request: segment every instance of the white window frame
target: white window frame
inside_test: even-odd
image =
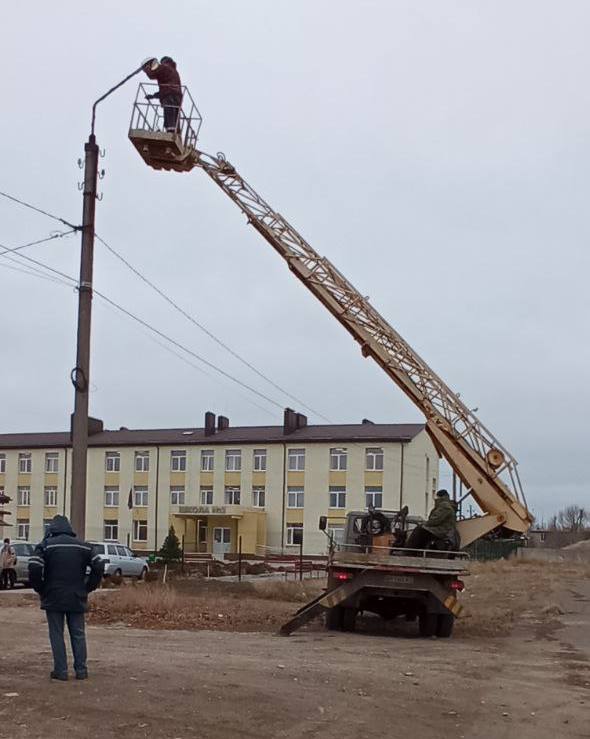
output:
[[[142,450],[140,451],[135,451],[135,455],[134,466],[135,472],[149,472],[150,460],[150,452],[146,450]]]
[[[382,471],[384,467],[384,452],[383,448],[372,447],[372,448],[365,448],[365,467],[366,471]]]
[[[253,471],[266,471],[267,467],[267,449],[253,449]]]
[[[214,471],[214,460],[215,456],[214,454],[214,450],[201,450],[201,460],[200,467],[201,471],[208,472]]]
[[[346,487],[342,486],[329,486],[329,508],[334,509],[346,509],[346,500],[347,494]]]
[[[30,474],[32,471],[32,457],[31,453],[24,452],[18,454],[18,470],[19,474]]]
[[[28,541],[30,532],[30,519],[17,519],[17,540],[21,540]]]
[[[213,498],[214,496],[213,487],[209,486],[201,486],[200,491],[200,495],[201,505],[209,506],[213,505]]]
[[[148,538],[148,520],[143,520],[135,519],[133,522],[133,542],[147,542]],[[140,535],[145,532],[145,537]]]
[[[58,503],[57,498],[58,495],[57,486],[44,486],[44,507],[57,507]]]
[[[330,471],[347,471],[347,464],[348,452],[346,448],[330,448]]]
[[[120,472],[120,453],[113,451],[106,451],[105,454],[105,471],[111,473],[116,473]]]
[[[143,485],[139,486],[133,486],[133,508],[137,507],[140,508],[144,507],[148,507],[149,497],[149,490],[148,486]]]
[[[0,454],[0,473],[5,473],[6,471],[6,455],[4,454]]]
[[[304,487],[298,486],[288,486],[287,491],[287,508],[292,509],[300,509],[304,508],[304,494],[305,492]]]
[[[184,486],[170,486],[170,505],[185,505],[186,491]]]
[[[266,490],[264,486],[254,486],[252,490],[252,503],[253,507],[265,509]]]
[[[17,486],[17,506],[30,506],[30,497],[31,491],[30,486]]]
[[[300,542],[295,542],[294,539],[295,538],[294,534],[297,532],[300,532],[302,542],[303,540],[303,524],[299,523],[292,524],[287,522],[287,546],[300,546]]]
[[[241,472],[241,449],[229,449],[225,451],[225,472]]]
[[[292,448],[287,451],[288,461],[288,471],[305,471],[305,460],[306,452],[305,448]]]
[[[120,490],[118,486],[104,486],[104,507],[115,508],[119,508],[120,498]]]
[[[328,532],[332,537],[335,544],[341,544],[344,539],[345,526],[328,526]]]
[[[118,519],[105,519],[103,522],[103,527],[104,541],[109,542],[118,542],[118,533],[119,524]],[[110,530],[107,534],[107,528]],[[112,536],[114,532],[115,536]]]
[[[53,452],[47,452],[45,455],[45,472],[49,474],[57,474],[59,471],[59,453]]]
[[[225,505],[241,505],[241,488],[237,486],[226,486],[224,490],[224,501]]]
[[[187,460],[187,455],[186,450],[172,450],[170,454],[170,468],[172,472],[186,472]]]
[[[365,486],[365,506],[368,508],[370,505],[377,509],[381,509],[383,506],[383,490],[382,486]],[[376,503],[376,496],[379,496],[380,500]]]

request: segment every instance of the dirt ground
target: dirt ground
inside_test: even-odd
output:
[[[287,638],[274,636],[275,623],[298,607],[302,594],[295,586],[276,590],[272,584],[250,586],[240,593],[239,586],[179,584],[163,607],[156,592],[146,599],[140,588],[98,593],[88,629],[91,678],[85,682],[54,683],[47,679],[51,661],[43,615],[28,596],[0,595],[0,738],[7,739],[47,737],[149,737],[169,739],[247,737],[261,739],[312,737],[351,739],[392,737],[442,739],[451,736],[468,739],[565,739],[590,736],[590,580],[586,571],[566,565],[501,565],[476,566],[464,598],[471,615],[460,624],[452,640],[415,638],[415,625],[396,622],[386,628],[371,618],[363,619],[357,634],[325,632],[320,624]],[[187,618],[191,612],[208,613],[207,618]],[[177,610],[180,618],[165,616]]]

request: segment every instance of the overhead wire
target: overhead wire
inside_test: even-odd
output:
[[[46,216],[69,227],[74,230],[79,230],[83,227],[74,225],[68,221],[58,216],[40,208],[28,202],[0,190],[0,196],[38,213]]]

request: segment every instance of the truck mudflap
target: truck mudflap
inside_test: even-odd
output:
[[[288,636],[303,625],[323,613],[333,608],[341,605],[346,601],[353,598],[360,590],[389,588],[392,590],[399,589],[429,593],[437,599],[441,605],[456,617],[460,616],[463,609],[454,591],[450,591],[433,576],[428,574],[405,575],[395,574],[385,574],[371,570],[362,572],[351,580],[345,582],[318,596],[297,611],[291,619],[281,626],[279,634],[283,636]]]

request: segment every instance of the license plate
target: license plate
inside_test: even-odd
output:
[[[387,577],[387,582],[394,584],[398,584],[407,585],[414,583],[414,576],[391,575]]]

